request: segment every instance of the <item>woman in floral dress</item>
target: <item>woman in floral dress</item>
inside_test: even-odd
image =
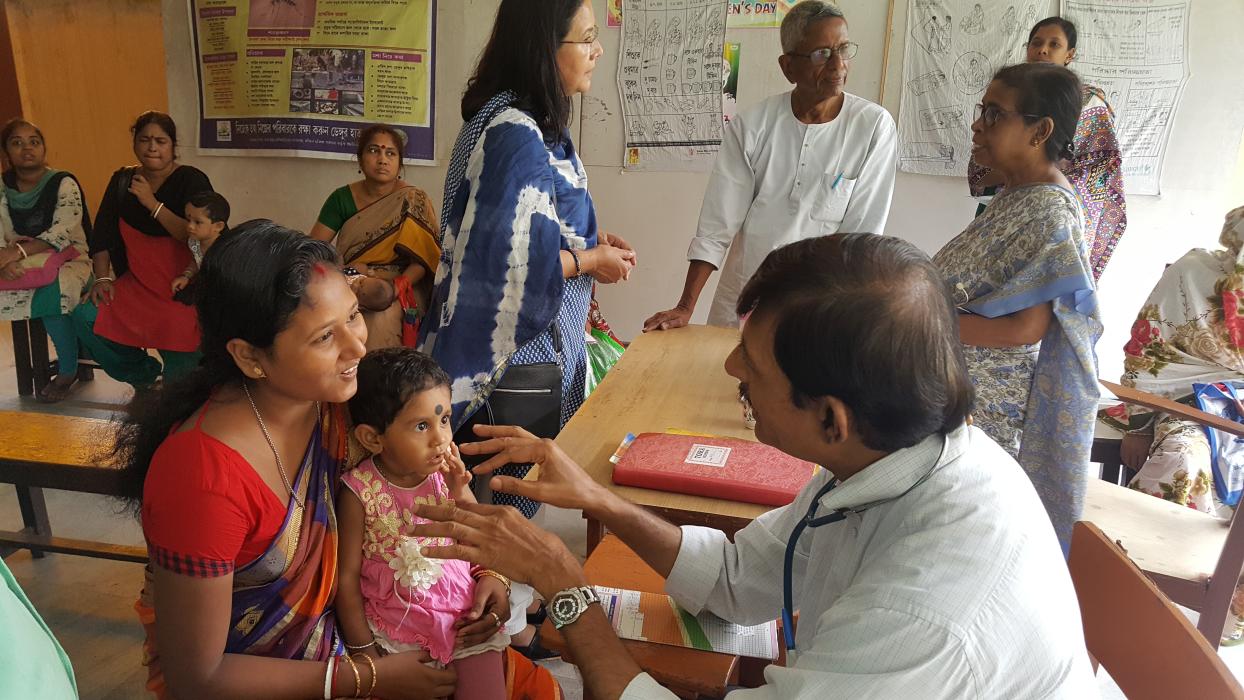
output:
[[[1227,213],[1218,250],[1193,249],[1167,268],[1143,306],[1125,348],[1123,385],[1186,403],[1192,403],[1193,385],[1244,380],[1244,206]],[[1222,502],[1214,482],[1210,445],[1205,431],[1199,424],[1142,407],[1123,404],[1104,413],[1103,420],[1126,431],[1121,447],[1123,463],[1137,472],[1128,487],[1219,517],[1231,518],[1232,508]],[[1223,644],[1244,642],[1244,591],[1237,587]],[[1219,466],[1223,473],[1244,471],[1244,461],[1221,460]]]

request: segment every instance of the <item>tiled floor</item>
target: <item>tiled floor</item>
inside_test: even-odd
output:
[[[27,552],[18,552],[5,560],[64,647],[73,662],[81,695],[84,699],[118,700],[149,697],[143,691],[145,673],[140,665],[142,631],[131,608],[142,583],[142,569],[138,565],[54,554],[35,561]],[[140,546],[143,538],[138,524],[121,503],[93,495],[47,490],[46,497],[53,531],[65,537],[102,540]],[[65,403],[49,406],[16,397],[9,324],[0,322],[0,409],[55,413],[107,418],[128,399],[129,389],[98,372],[96,381],[79,387]],[[572,550],[582,556],[585,545],[585,528],[580,512],[546,508],[537,517],[541,525],[563,538]],[[22,525],[12,486],[0,484],[0,529],[18,529]],[[583,694],[575,668],[555,661],[549,667],[562,682],[568,698],[578,700]],[[1244,679],[1244,646],[1221,650],[1221,656],[1238,676]],[[1124,697],[1104,672],[1100,676],[1103,700],[1112,700]]]

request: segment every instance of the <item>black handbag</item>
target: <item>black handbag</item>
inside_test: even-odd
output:
[[[476,424],[518,426],[541,438],[555,438],[561,429],[560,417],[563,391],[562,384],[563,343],[559,328],[555,321],[551,327],[552,344],[559,361],[526,365],[510,365],[493,391],[478,410],[454,435],[457,443],[475,442],[481,440],[471,428]],[[464,461],[470,469],[486,460],[488,456],[464,457]]]

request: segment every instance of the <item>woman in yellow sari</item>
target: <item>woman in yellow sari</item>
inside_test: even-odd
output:
[[[418,338],[418,325],[425,312],[440,252],[437,237],[439,228],[431,201],[424,191],[401,180],[406,136],[399,128],[377,123],[361,131],[358,141],[358,160],[363,179],[334,190],[326,200],[310,235],[318,240],[333,241],[345,264],[360,274],[352,280],[369,332],[368,349],[405,345],[414,346]]]

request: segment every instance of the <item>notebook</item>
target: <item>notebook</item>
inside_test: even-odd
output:
[[[774,506],[790,504],[798,492],[813,476],[817,467],[761,443],[731,438],[662,433],[642,433],[626,448],[612,474],[615,484]]]

